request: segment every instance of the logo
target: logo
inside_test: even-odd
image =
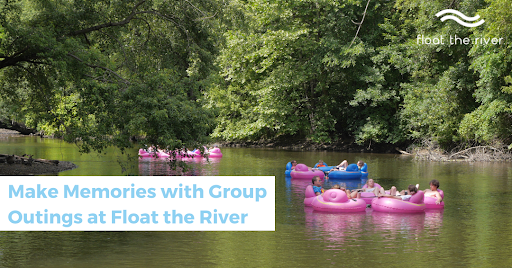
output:
[[[483,19],[479,21],[472,23],[465,22],[458,18],[460,17],[463,19],[466,21],[472,22],[477,20],[481,17],[478,14],[474,17],[468,17],[462,13],[456,10],[450,9],[445,9],[434,15],[438,17],[439,17],[445,14],[454,14],[458,16],[460,16],[458,17],[451,15],[447,15],[441,18],[442,23],[443,22],[450,19],[455,21],[456,22],[460,25],[467,27],[476,27],[481,25],[485,22]]]

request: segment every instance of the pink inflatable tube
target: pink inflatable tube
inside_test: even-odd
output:
[[[139,156],[144,157],[151,157],[152,155],[152,154],[147,152],[147,151],[143,149],[139,149],[139,153],[138,151]]]
[[[436,202],[437,198],[426,196],[424,196],[424,202],[425,204],[427,209],[444,209],[444,201],[440,202],[442,203],[439,204],[434,203]],[[438,189],[437,191],[438,191],[443,199],[444,200],[444,192],[442,190]]]
[[[325,191],[323,195],[319,195],[313,200],[311,204],[314,210],[318,211],[333,212],[360,212],[366,210],[366,202],[361,199],[349,199],[344,191],[337,189],[332,189]]]
[[[215,148],[210,151],[209,152],[208,156],[211,157],[216,158],[220,158],[224,155],[220,152],[222,151],[218,148]]]
[[[375,194],[372,192],[363,192],[361,193],[361,197],[366,203],[367,204],[371,204],[373,200],[374,199],[376,198]],[[382,188],[379,184],[375,183],[374,182],[374,187],[377,188]],[[367,188],[367,184],[366,184],[361,188],[365,189]]]
[[[147,151],[143,149],[139,149],[139,156],[143,157],[157,157],[164,158],[169,157],[169,154],[168,154],[164,152],[158,151],[155,156],[155,153],[151,152],[147,152]]]
[[[325,175],[323,171],[317,170],[309,170],[309,168],[304,164],[298,164],[295,168],[295,169],[290,172],[291,177],[295,179],[311,179],[316,176],[320,177],[320,179],[323,179]]]
[[[160,157],[165,158],[170,156],[170,155],[164,152],[159,152],[161,151],[157,152],[157,155]]]
[[[308,185],[306,188],[305,193],[304,205],[307,206],[311,206],[312,201],[316,198],[316,194],[314,192],[312,185]]]
[[[200,150],[197,150],[197,149],[193,151],[181,151],[177,152],[177,157],[180,158],[197,158],[202,157]]]
[[[377,198],[373,200],[371,205],[374,211],[385,212],[408,213],[415,213],[424,212],[426,207],[423,201],[424,197],[424,191],[419,191],[414,195],[413,195],[409,201],[404,201],[392,198],[383,197]]]

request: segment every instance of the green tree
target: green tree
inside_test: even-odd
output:
[[[474,32],[474,37],[487,38],[489,42],[492,38],[502,39],[499,43],[494,45],[491,43],[487,45],[478,43],[473,46],[470,53],[474,59],[471,67],[479,76],[477,83],[478,87],[475,91],[474,96],[479,104],[478,108],[466,115],[461,123],[459,131],[464,138],[470,140],[475,140],[481,142],[491,142],[496,139],[501,140],[510,140],[512,136],[512,92],[511,88],[512,80],[511,76],[512,72],[512,57],[510,40],[512,40],[512,12],[509,1],[497,0],[489,1],[489,6],[478,12],[486,22]]]
[[[83,151],[101,150],[110,145],[126,148],[130,146],[130,136],[142,137],[140,143],[172,149],[204,141],[212,128],[212,114],[203,108],[199,98],[211,71],[217,39],[210,29],[216,27],[214,18],[219,9],[216,2],[197,0],[171,1],[113,1],[95,0],[91,1],[5,0],[0,2],[0,22],[4,33],[0,39],[0,102],[5,106],[16,108],[8,111],[11,118],[16,117],[30,125],[46,132],[60,134],[68,141],[77,143]]]
[[[226,16],[233,18],[225,23],[225,44],[218,58],[218,64],[221,70],[218,80],[224,80],[212,87],[208,93],[209,107],[217,106],[219,115],[214,136],[226,139],[253,139],[289,136],[308,138],[317,142],[328,142],[335,138],[352,138],[359,132],[373,132],[371,136],[359,135],[359,140],[389,140],[393,132],[391,122],[396,122],[397,94],[392,87],[387,87],[384,77],[374,66],[372,58],[375,54],[375,46],[383,43],[377,24],[390,12],[390,5],[375,3],[365,10],[367,1],[254,1],[231,1]],[[390,111],[392,116],[379,116],[379,107]],[[358,25],[363,19],[363,13],[367,18],[357,37]]]

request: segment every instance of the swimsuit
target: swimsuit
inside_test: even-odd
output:
[[[315,193],[320,192],[318,193],[323,193],[324,191],[324,189],[322,187],[314,186],[313,185],[313,189]]]
[[[413,195],[401,195],[403,196],[399,196],[401,197],[403,201],[409,201],[412,196]]]

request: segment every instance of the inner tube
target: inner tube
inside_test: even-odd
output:
[[[194,151],[188,151],[190,150],[184,151],[186,150],[179,151],[179,157],[184,158],[197,158],[202,157],[201,152],[200,150],[196,149],[192,150]]]
[[[437,198],[432,197],[424,196],[424,202],[425,204],[427,209],[444,209],[445,204],[443,200],[440,204],[437,204],[435,203],[437,199]],[[443,199],[444,201],[444,193],[442,190],[438,189],[437,191],[438,191]]]
[[[371,204],[372,202],[376,197],[373,192],[361,192],[361,197],[366,203],[367,204]],[[375,188],[382,188],[378,183],[374,183]],[[362,188],[364,189],[368,188],[366,183]]]
[[[313,189],[312,185],[308,185],[306,188],[305,193],[304,205],[307,206],[311,206],[312,201],[316,198],[316,195]]]
[[[297,165],[294,170],[293,169],[290,173],[291,177],[295,179],[311,179],[316,176],[320,177],[320,179],[323,179],[325,175],[323,171],[312,169],[314,170],[309,170],[309,168],[304,164],[297,164]]]
[[[367,165],[366,162],[360,171],[359,168],[356,164],[352,164],[348,165],[346,169],[344,170],[333,171],[329,173],[329,178],[336,179],[361,179],[365,177],[368,177]]]
[[[316,163],[313,168],[316,168],[324,172],[324,173],[328,172],[333,168],[336,166],[330,166],[326,163],[324,162],[325,167],[318,167],[319,163]]]
[[[376,198],[372,201],[371,205],[374,211],[384,212],[405,213],[417,213],[424,212],[426,207],[423,201],[424,197],[424,192],[420,190],[415,194],[413,195],[409,201],[404,201],[393,198],[389,198],[385,197]]]
[[[215,148],[209,151],[208,152],[208,156],[214,158],[220,158],[224,155],[220,152],[222,151],[218,148],[216,146]]]
[[[152,155],[152,154],[143,149],[139,149],[138,154],[139,156],[144,157],[151,157]]]
[[[292,166],[291,162],[288,162],[286,166],[285,174],[286,176],[290,176],[290,174],[292,170],[292,168],[291,170]]]
[[[159,150],[157,153],[158,157],[164,158],[168,158],[170,156],[169,154]]]
[[[162,158],[168,158],[169,156],[170,155],[164,152],[159,150],[155,153],[153,152],[149,152],[143,149],[139,149],[139,153],[138,151],[139,156],[144,157],[152,157],[157,158],[155,157]]]
[[[366,210],[366,202],[361,199],[349,199],[344,191],[337,189],[330,189],[325,191],[323,195],[319,195],[313,200],[311,204],[314,210],[318,211],[331,212],[360,212]]]

